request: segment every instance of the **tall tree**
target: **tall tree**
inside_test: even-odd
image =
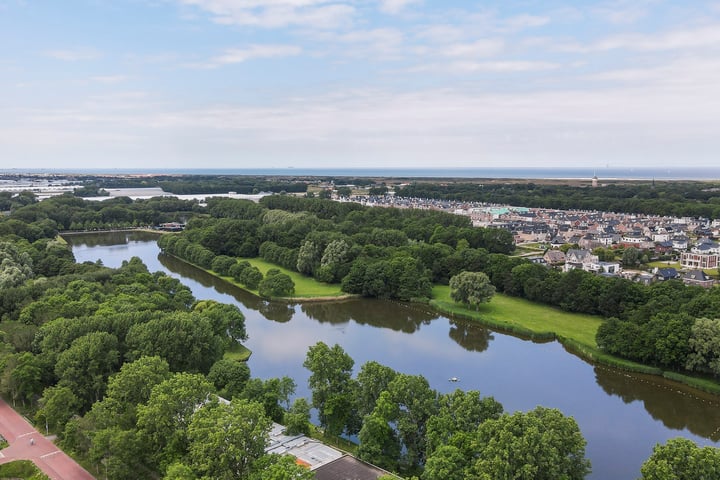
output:
[[[686,368],[693,370],[704,370],[712,372],[715,376],[720,376],[720,319],[713,319],[701,318],[696,320],[691,329],[691,335],[689,341],[690,353],[687,357],[687,361]]]
[[[590,469],[590,461],[585,459],[585,441],[574,418],[566,417],[558,410],[538,407],[528,413],[518,412],[511,415],[504,415],[496,420],[489,420],[479,425],[473,446],[478,456],[468,473],[476,478],[489,479],[553,480],[559,479],[576,480],[585,478]]]
[[[194,470],[200,474],[218,480],[229,480],[241,478],[248,478],[253,470],[253,463],[264,455],[266,446],[269,441],[269,434],[272,424],[270,419],[265,416],[263,407],[258,403],[240,399],[235,399],[228,404],[214,402],[199,408],[193,417],[188,429],[188,437],[190,441],[189,456]]]
[[[472,306],[476,308],[482,303],[489,302],[495,292],[495,288],[486,274],[481,272],[462,272],[450,279],[451,298],[457,302]]]
[[[214,387],[201,374],[177,373],[168,379],[157,385],[153,389],[147,404],[138,406],[138,429],[144,441],[148,452],[156,463],[167,465],[179,460],[186,454],[189,445],[188,434],[188,428],[194,412],[207,401]]]
[[[712,447],[699,447],[689,439],[681,438],[669,439],[665,445],[658,444],[654,447],[652,455],[644,462],[641,468],[642,475],[641,480],[703,480],[720,478],[720,449]]]
[[[357,433],[357,425],[354,402],[356,389],[356,383],[351,377],[354,361],[337,343],[331,348],[322,341],[309,348],[306,358],[303,364],[311,373],[308,383],[312,391],[312,402],[314,407],[318,409],[319,422],[331,435],[338,435],[345,431],[349,433]]]

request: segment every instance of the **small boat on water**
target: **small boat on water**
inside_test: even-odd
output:
[[[459,378],[457,377],[452,377],[448,379],[451,382],[458,382],[459,380]]]

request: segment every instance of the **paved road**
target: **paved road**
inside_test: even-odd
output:
[[[0,452],[0,464],[6,463],[16,460],[31,460],[52,480],[95,480],[93,476],[41,434],[0,397],[0,433],[11,445]]]

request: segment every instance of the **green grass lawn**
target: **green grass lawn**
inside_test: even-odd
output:
[[[268,270],[274,268],[290,276],[295,284],[295,294],[293,298],[336,297],[346,295],[341,289],[340,284],[329,284],[323,283],[294,271],[288,270],[266,261],[260,258],[243,258],[239,260],[246,260],[252,265],[256,267],[265,275]]]
[[[489,303],[480,306],[478,310],[469,309],[453,301],[450,297],[450,290],[448,286],[434,286],[433,291],[433,300],[437,306],[447,311],[474,318],[489,325],[496,326],[514,331],[525,329],[536,334],[553,334],[574,340],[579,343],[597,349],[595,336],[602,321],[601,317],[564,312],[555,308],[500,294],[496,294]]]
[[[40,471],[34,464],[34,463],[28,460],[17,460],[12,462],[0,465],[0,479],[12,479],[35,480],[47,480],[50,478]]]
[[[678,270],[682,269],[679,262],[657,261],[653,261],[655,262],[650,262],[646,264],[648,268],[674,268]]]
[[[239,361],[246,361],[251,357],[252,351],[243,345],[239,343],[235,343],[229,348],[225,351],[223,359],[224,358]]]

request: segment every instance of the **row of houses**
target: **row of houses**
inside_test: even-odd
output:
[[[620,262],[611,262],[599,261],[598,256],[586,249],[570,249],[565,253],[560,250],[547,250],[543,256],[532,257],[531,261],[559,268],[566,272],[574,269],[578,269],[603,275],[623,277],[647,284],[658,281],[664,281],[678,279],[686,284],[708,288],[713,286],[715,281],[704,272],[702,268],[691,268],[682,272],[673,267],[661,268],[655,268],[651,273],[632,270],[624,271]]]

